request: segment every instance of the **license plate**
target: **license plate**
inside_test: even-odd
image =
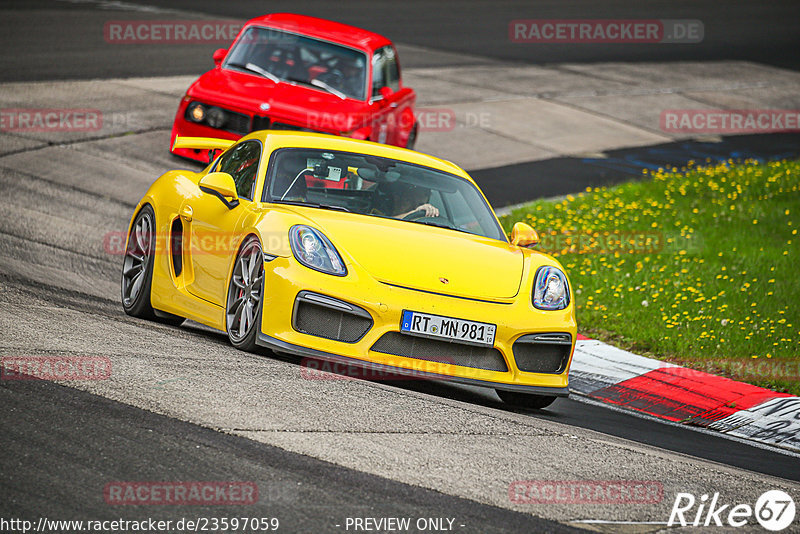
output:
[[[495,337],[496,325],[491,324],[404,310],[401,323],[401,332],[425,337],[429,337],[462,342],[484,346],[493,346]]]

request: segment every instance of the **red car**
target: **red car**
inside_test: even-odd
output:
[[[318,18],[291,14],[270,14],[246,22],[230,49],[218,49],[214,54],[215,68],[205,73],[189,87],[178,108],[172,131],[171,151],[176,155],[204,162],[209,160],[208,151],[173,148],[176,136],[236,139],[254,130],[273,129],[315,131],[413,148],[418,128],[414,114],[415,92],[403,86],[396,51],[391,41],[377,34],[358,28]]]

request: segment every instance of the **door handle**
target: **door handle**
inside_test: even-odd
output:
[[[390,103],[389,107],[392,108],[397,108],[399,104],[396,102],[392,102],[394,103]]]
[[[192,207],[188,205],[185,205],[181,207],[180,212],[180,216],[186,220],[191,222],[193,213]]]

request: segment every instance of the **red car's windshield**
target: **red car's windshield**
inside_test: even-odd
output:
[[[364,52],[332,43],[274,29],[259,27],[249,27],[234,44],[223,67],[252,72],[277,81],[285,81],[304,84],[336,95],[342,98],[352,98],[365,101],[366,95],[367,58]]]

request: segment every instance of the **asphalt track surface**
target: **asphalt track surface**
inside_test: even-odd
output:
[[[510,526],[519,531],[564,533],[581,531],[558,523],[381,478],[155,414],[49,382],[34,380],[0,383],[3,412],[0,493],[0,516],[37,520],[45,512],[49,518],[111,520],[130,514],[106,503],[102,491],[109,480],[225,480],[257,482],[260,501],[252,506],[219,506],[151,507],[140,516],[166,520],[178,517],[254,517],[278,518],[281,532],[342,532],[347,517],[360,517],[377,510],[385,517],[458,517],[455,529],[462,532],[507,532]],[[57,449],[48,445],[57,440]]]
[[[287,531],[338,531],[336,519],[369,512],[376,515],[458,516],[468,532],[567,530],[559,524],[381,478],[139,409],[92,394],[42,381],[0,383],[4,416],[0,421],[0,496],[0,516],[33,517],[48,512],[65,519],[72,517],[113,518],[117,512],[101,500],[99,489],[109,479],[217,479],[259,480],[261,491],[268,495],[263,513],[280,517]],[[270,2],[270,9],[312,13],[373,28],[399,41],[440,50],[474,54],[510,61],[538,62],[612,60],[749,59],[794,68],[798,66],[797,2],[732,3],[722,11],[716,1],[687,4],[617,2],[598,7],[592,2],[519,3],[403,4],[348,2],[345,10],[329,2],[294,3]],[[0,58],[0,80],[9,81],[156,75],[201,72],[208,67],[211,46],[171,47],[169,58],[145,46],[122,51],[95,39],[68,39],[85,34],[59,16],[82,7],[74,2],[7,2],[4,8],[20,8],[3,21],[3,45],[15,51]],[[35,234],[19,228],[12,219],[16,212],[5,211],[0,226],[2,254],[17,261],[21,267],[0,274],[4,308],[32,302],[87,313],[112,323],[131,324],[114,302],[97,297],[91,287],[94,279],[116,284],[117,263],[84,258],[77,231],[59,228],[61,248],[54,249],[35,242]],[[522,416],[591,430],[679,453],[794,481],[800,481],[800,461],[783,454],[569,399],[541,412],[519,412]],[[695,18],[705,21],[707,39],[703,47],[609,47],[591,50],[580,47],[543,50],[536,56],[528,49],[497,40],[496,31],[505,36],[508,19],[557,17],[562,18]],[[717,152],[721,158],[735,153],[768,157],[797,154],[797,136],[779,134],[769,136],[726,138],[723,146],[698,143],[613,152],[602,160],[567,158],[480,171],[475,177],[488,180],[534,172],[556,177],[559,171],[586,175],[575,184],[551,183],[534,192],[522,191],[514,199],[561,194],[611,182],[640,163],[681,162],[680,154]],[[115,211],[114,219],[125,219],[133,205],[113,199],[94,199],[81,189],[16,175],[0,184],[9,198],[30,200],[47,191],[53,202],[64,198],[77,216],[82,210]],[[405,383],[386,387],[508,412],[491,392],[441,383]],[[82,270],[75,291],[46,285],[41,276],[25,274],[25,269],[47,262],[48,254],[66,269]],[[257,14],[238,3],[171,1],[159,5],[216,16],[247,17]],[[218,348],[225,343],[221,336],[199,329],[186,328],[167,332]],[[39,12],[52,27],[46,39],[21,22]],[[85,22],[99,26],[111,16],[101,10]],[[191,508],[193,515],[222,515],[220,511]],[[411,66],[426,65],[424,56],[415,56]],[[151,508],[145,514],[156,518],[162,511]],[[63,38],[70,46],[52,47]],[[33,245],[27,250],[22,244],[27,238]],[[131,18],[142,16],[142,12],[132,11]],[[293,484],[303,489],[287,491]]]
[[[160,45],[110,45],[103,40],[103,25],[110,20],[182,18],[199,16],[244,20],[270,12],[286,11],[323,17],[372,29],[402,43],[504,61],[541,64],[546,63],[609,61],[660,61],[742,59],[795,69],[800,68],[800,32],[796,31],[800,14],[800,3],[792,0],[762,2],[743,0],[730,1],[706,0],[676,2],[671,0],[642,1],[630,0],[597,2],[592,0],[504,1],[356,1],[336,2],[325,0],[252,2],[204,0],[127,0],[123,2],[64,0],[4,0],[4,8],[8,13],[0,22],[6,52],[0,58],[0,80],[15,81],[199,74],[208,69],[212,52],[224,44],[170,46],[167,54]],[[706,34],[701,44],[543,44],[531,45],[511,43],[508,37],[509,22],[516,19],[695,19],[703,22]],[[403,54],[405,68],[449,64],[450,59],[431,54],[413,57]],[[177,10],[174,14],[148,12],[146,6]],[[99,8],[87,15],[86,6]]]
[[[604,152],[602,157],[564,157],[528,162],[472,171],[471,175],[481,187],[492,205],[503,206],[516,204],[522,199],[550,198],[582,191],[589,187],[609,186],[618,183],[642,178],[642,169],[654,171],[660,168],[684,167],[690,159],[696,162],[755,159],[760,160],[773,160],[797,157],[800,153],[800,133],[776,133],[756,135],[735,135],[722,137],[714,141],[687,140],[644,147],[617,149]],[[524,180],[520,177],[528,177],[533,179]]]

